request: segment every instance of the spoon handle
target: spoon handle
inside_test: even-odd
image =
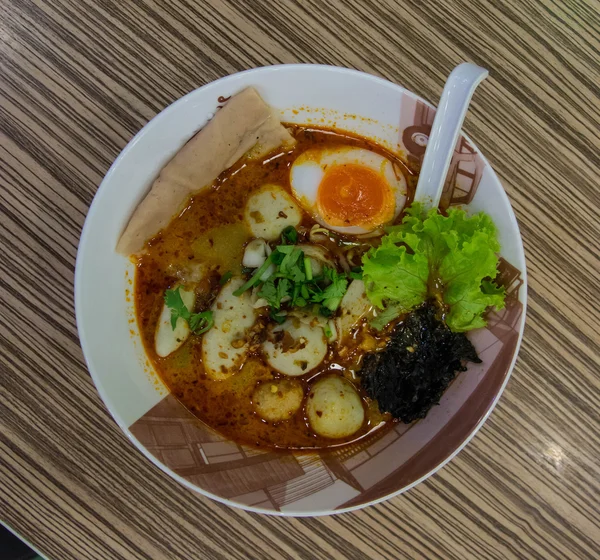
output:
[[[426,209],[438,207],[452,157],[471,98],[478,84],[489,75],[487,70],[470,63],[462,63],[455,68],[448,77],[439,104],[428,141],[421,169],[415,194],[415,201],[423,204]]]

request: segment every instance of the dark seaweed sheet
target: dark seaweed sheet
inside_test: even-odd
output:
[[[394,330],[389,343],[383,351],[366,355],[361,370],[361,382],[368,395],[377,401],[381,411],[390,413],[395,418],[403,422],[408,423],[420,418],[424,418],[433,405],[438,404],[442,395],[458,372],[465,371],[464,362],[468,361],[477,363],[481,363],[472,344],[463,333],[453,333],[444,322],[437,318],[438,308],[434,303],[428,302],[410,313]]]

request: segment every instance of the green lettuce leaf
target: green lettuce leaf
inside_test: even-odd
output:
[[[393,303],[391,303],[382,310],[377,312],[377,315],[372,318],[369,322],[371,326],[377,330],[381,330],[389,323],[405,312],[403,308]]]
[[[363,278],[366,282],[368,296],[371,302],[379,308],[383,308],[385,299],[398,303],[403,309],[409,310],[426,300],[427,292],[427,282],[429,274],[429,266],[427,256],[421,252],[410,254],[404,246],[396,246],[396,234],[391,234],[382,238],[382,243],[378,248],[370,250],[363,260]]]
[[[420,204],[414,204],[408,209],[401,225],[388,228],[380,246],[369,251],[363,258],[363,275],[370,301],[381,309],[392,307],[396,310],[408,311],[431,297],[437,298],[447,309],[446,322],[453,331],[460,332],[485,326],[483,315],[489,307],[503,308],[505,291],[491,282],[497,275],[499,245],[495,225],[488,215],[479,213],[469,217],[463,209],[450,209],[447,216],[440,215],[435,209],[425,213]]]

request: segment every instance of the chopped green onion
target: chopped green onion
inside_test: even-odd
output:
[[[325,266],[320,274],[314,275],[311,259],[298,246],[285,244],[275,247],[262,266],[255,270],[250,278],[238,289],[233,294],[238,297],[248,290],[256,286],[260,288],[258,296],[266,300],[270,308],[270,312],[274,321],[281,321],[283,316],[278,314],[278,310],[285,304],[287,308],[305,308],[312,305],[313,313],[331,317],[338,308],[348,286],[348,276],[344,273],[340,273],[334,268]],[[291,229],[286,229],[286,240],[294,237]]]
[[[305,256],[304,259],[304,266],[305,270],[306,278],[309,281],[313,279],[312,267],[311,265],[310,258]]]
[[[189,321],[189,325],[190,329],[194,334],[199,335],[209,330],[214,324],[213,314],[211,310],[203,312],[191,314]]]
[[[337,309],[341,302],[342,297],[338,297],[336,298],[330,298],[324,301],[323,305],[332,312],[333,312]]]
[[[232,293],[238,297],[248,290],[252,288],[256,285],[261,281],[261,277],[266,271],[270,265],[272,260],[272,256],[276,253],[274,252],[269,255],[265,261],[255,272],[249,280],[238,289]]]
[[[219,283],[222,287],[225,284],[232,278],[233,274],[231,271],[226,271],[221,277]]]

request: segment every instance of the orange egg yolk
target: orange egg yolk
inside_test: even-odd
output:
[[[332,226],[352,226],[375,227],[384,223],[393,217],[394,205],[394,197],[389,185],[382,175],[367,167],[357,164],[332,165],[327,169],[318,189],[317,198],[318,209],[322,217]]]

